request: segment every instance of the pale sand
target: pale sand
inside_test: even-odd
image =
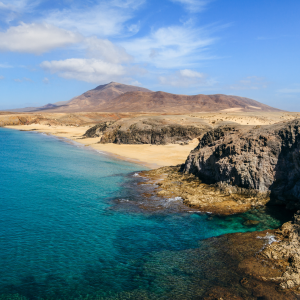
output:
[[[53,135],[62,138],[66,138],[90,147],[98,151],[113,155],[117,158],[140,164],[141,164],[150,168],[157,168],[163,166],[173,166],[184,163],[191,150],[195,148],[198,144],[198,140],[195,139],[187,145],[170,144],[166,145],[151,145],[147,144],[143,145],[128,145],[106,144],[98,144],[100,138],[91,138],[83,139],[81,138],[88,128],[84,127],[58,126],[52,126],[36,124],[24,125],[6,126],[6,128],[29,131],[36,129],[35,131]]]
[[[184,163],[190,151],[196,147],[198,143],[197,138],[188,145],[182,146],[177,144],[161,145],[127,145],[105,144],[98,144],[100,138],[90,139],[81,139],[81,137],[90,126],[103,121],[103,116],[99,113],[79,113],[77,114],[20,114],[4,115],[0,116],[0,125],[2,120],[4,124],[13,124],[5,127],[22,130],[30,130],[37,129],[38,132],[42,132],[53,135],[58,137],[71,139],[84,145],[89,146],[98,151],[104,151],[119,158],[142,164],[149,167],[153,168],[161,166],[172,166]],[[300,117],[300,113],[280,112],[238,112],[234,112],[234,108],[229,112],[201,113],[188,114],[185,116],[193,117],[199,119],[213,127],[232,122],[243,125],[269,125],[279,122],[292,120]],[[12,125],[19,123],[21,117],[30,120],[35,120],[39,115],[44,117],[38,120],[40,124],[22,125]],[[179,124],[182,117],[183,116],[177,115]],[[80,126],[65,126],[73,124],[72,123]],[[132,117],[128,113],[124,117]]]

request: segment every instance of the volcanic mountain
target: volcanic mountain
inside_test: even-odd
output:
[[[103,108],[114,99],[123,94],[129,92],[152,92],[145,88],[117,83],[112,81],[111,83],[99,86],[94,89],[90,90],[79,96],[72,99],[63,105],[59,107],[55,108],[55,111],[67,112],[96,111],[103,111]]]
[[[106,112],[152,112],[175,113],[207,112],[218,111],[226,111],[230,112],[239,111],[280,111],[277,109],[269,106],[248,98],[220,94],[214,95],[205,95],[201,94],[192,96],[172,94],[164,92],[128,92],[106,103],[101,105],[101,111]]]
[[[66,102],[60,102],[37,108],[32,108],[32,111],[63,112],[130,112],[137,113],[141,112],[148,113],[180,113],[202,112],[225,111],[231,112],[262,111],[280,111],[276,109],[251,99],[237,96],[219,94],[213,95],[205,95],[201,94],[192,96],[184,95],[180,95],[163,92],[153,92],[144,88],[112,82],[111,83],[99,86],[94,89],[88,91],[81,95]]]

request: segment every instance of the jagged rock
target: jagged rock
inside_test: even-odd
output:
[[[172,117],[167,117],[158,116],[154,117],[143,117],[127,119],[123,119],[115,122],[107,122],[99,124],[88,130],[84,136],[87,137],[94,137],[101,136],[100,143],[134,144],[157,144],[155,145],[171,143],[187,144],[189,141],[202,135],[210,129],[208,125],[198,119],[198,120],[188,117],[182,117],[181,122],[172,119]]]
[[[157,169],[148,171],[144,171],[139,174],[143,177],[146,177],[149,181],[146,182],[149,184],[156,184],[159,188],[154,190],[155,195],[166,198],[178,197],[182,198],[184,204],[192,208],[196,208],[203,212],[208,212],[221,215],[227,215],[244,212],[254,207],[263,206],[269,201],[269,197],[254,190],[249,191],[248,189],[233,187],[226,183],[208,184],[203,183],[194,174],[183,174],[180,170],[181,165],[173,167],[164,167]]]
[[[89,137],[91,138],[100,137],[106,129],[114,123],[116,123],[113,121],[106,121],[108,122],[103,122],[94,126],[87,130],[85,134],[84,133],[84,137]]]
[[[287,205],[288,208],[300,208],[300,119],[289,122],[285,122],[267,126],[225,126],[209,131],[201,138],[198,146],[191,152],[184,165],[182,171],[193,174],[200,178],[203,182],[210,183],[225,183],[233,187],[240,188],[264,194],[270,193],[274,203],[281,203]]]
[[[285,223],[280,229],[276,231],[276,242],[269,245],[260,253],[259,253],[258,257],[262,259],[266,259],[271,261],[273,265],[277,265],[284,266],[285,269],[282,275],[278,277],[265,278],[265,280],[273,281],[278,282],[281,289],[290,289],[295,288],[299,289],[300,285],[300,235],[299,237],[300,229],[300,211],[298,211],[294,218],[294,221]]]

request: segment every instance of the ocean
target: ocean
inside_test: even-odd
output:
[[[137,185],[143,181],[137,174],[146,167],[116,159],[70,141],[34,132],[22,132],[0,127],[0,299],[128,299],[196,299],[194,294],[201,295],[207,286],[218,284],[218,277],[214,277],[214,270],[218,268],[217,263],[210,267],[210,277],[205,273],[207,268],[204,263],[209,257],[213,257],[215,250],[209,247],[206,239],[228,233],[254,231],[276,228],[291,217],[273,209],[254,210],[244,214],[222,217],[181,208],[180,199],[160,199],[159,209],[148,209],[141,204],[148,201],[142,194],[143,185]],[[257,224],[249,226],[248,219],[261,221]],[[194,255],[196,248],[200,256],[195,265]]]

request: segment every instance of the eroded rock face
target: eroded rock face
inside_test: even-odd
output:
[[[85,135],[87,137],[96,137],[101,136],[100,143],[134,144],[156,144],[156,145],[172,143],[186,143],[191,140],[200,136],[210,129],[208,125],[198,120],[196,123],[194,118],[185,117],[176,123],[177,120],[157,116],[155,117],[144,117],[128,119],[123,119],[116,122],[107,122],[99,124],[88,130]]]
[[[294,121],[267,126],[226,126],[207,132],[201,139],[198,146],[190,154],[182,170],[186,173],[190,173],[196,175],[204,182],[226,184],[252,190],[258,191],[263,194],[271,193],[271,199],[278,203],[286,204],[288,208],[300,208],[300,119]]]
[[[103,122],[96,125],[87,130],[85,134],[84,133],[84,137],[88,137],[92,138],[96,137],[100,137],[106,129],[114,123],[116,122],[112,121],[106,121],[108,122]]]

